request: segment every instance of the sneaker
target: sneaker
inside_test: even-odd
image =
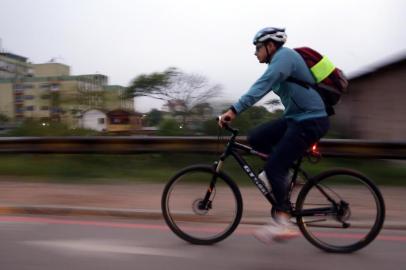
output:
[[[268,191],[271,191],[271,186],[270,182],[267,177],[265,171],[261,171],[258,175],[258,179],[264,184]],[[291,181],[293,177],[293,173],[290,169],[286,177],[287,181]]]
[[[291,224],[288,219],[282,218],[276,221],[272,221],[271,223],[267,225],[262,227],[255,232],[254,235],[257,239],[265,244],[269,244],[273,241],[280,242],[284,242],[291,239],[298,237],[299,233],[296,227]]]
[[[258,175],[258,179],[261,180],[261,181],[268,191],[271,191],[271,187],[270,182],[267,177],[265,171],[261,171]]]

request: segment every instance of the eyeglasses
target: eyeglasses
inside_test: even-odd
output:
[[[260,43],[256,45],[255,51],[256,53],[260,51],[259,50],[265,45],[261,43]]]

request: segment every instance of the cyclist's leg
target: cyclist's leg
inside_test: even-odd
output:
[[[284,135],[287,129],[287,119],[281,117],[280,119],[260,125],[254,129],[250,131],[250,133],[247,138],[250,145],[252,147],[256,150],[266,154],[268,154],[272,151],[272,147],[278,143]]]
[[[273,150],[266,163],[265,170],[267,176],[271,183],[276,202],[275,207],[277,211],[274,222],[272,222],[267,226],[261,228],[255,232],[256,238],[265,243],[270,243],[271,240],[280,241],[284,241],[295,237],[299,235],[297,229],[293,227],[289,220],[289,214],[287,213],[290,209],[290,204],[288,196],[289,192],[289,182],[286,176],[289,169],[295,160],[301,157],[308,147],[325,134],[328,129],[328,118],[308,121],[296,122],[290,119],[287,124],[287,128],[285,133]]]
[[[287,212],[290,208],[288,199],[289,182],[286,178],[289,169],[296,160],[300,158],[309,147],[320,139],[327,131],[329,127],[328,117],[325,118],[313,119],[300,122],[289,120],[287,124],[287,130],[273,150],[265,165],[265,171],[268,178],[271,183],[273,191],[277,204],[274,206],[277,210]]]

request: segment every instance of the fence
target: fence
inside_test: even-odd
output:
[[[174,152],[189,153],[214,153],[222,150],[227,139],[219,139],[216,137],[120,137],[116,136],[114,137],[4,137],[0,138],[0,154],[14,153],[71,154],[87,154],[91,153],[106,154],[130,154]],[[406,159],[406,142],[390,142],[358,140],[322,139],[319,144],[319,148],[323,156],[340,157],[375,158],[386,159]],[[240,137],[238,141],[242,143],[246,143],[246,137]]]

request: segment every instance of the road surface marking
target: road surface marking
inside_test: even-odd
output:
[[[82,253],[85,252],[124,254],[138,255],[161,256],[172,257],[185,258],[189,258],[194,257],[190,254],[186,254],[183,250],[182,252],[168,249],[146,247],[129,245],[125,245],[115,240],[110,241],[102,240],[104,241],[94,240],[63,240],[41,241],[26,241],[22,243],[29,245],[33,245],[37,247],[43,247],[53,249],[51,250],[59,249],[62,251],[70,250]]]
[[[169,228],[165,225],[129,223],[110,222],[98,221],[74,220],[70,220],[54,218],[34,217],[23,217],[7,216],[1,217],[0,215],[0,223],[9,222],[42,224],[58,224],[94,226],[102,227],[115,228],[140,229],[144,229],[165,231],[169,231]],[[328,232],[324,233],[320,232],[315,232],[316,235],[333,238],[351,238],[356,239],[360,238],[360,235],[356,233],[345,233],[343,230],[343,233],[334,233]],[[377,240],[389,241],[406,242],[406,236],[396,235],[385,235],[379,234]],[[235,232],[236,235],[251,235],[258,226],[252,227],[248,228],[244,227],[239,227]],[[212,228],[208,227],[204,228],[187,228],[191,231],[201,231],[210,232],[216,230]]]

